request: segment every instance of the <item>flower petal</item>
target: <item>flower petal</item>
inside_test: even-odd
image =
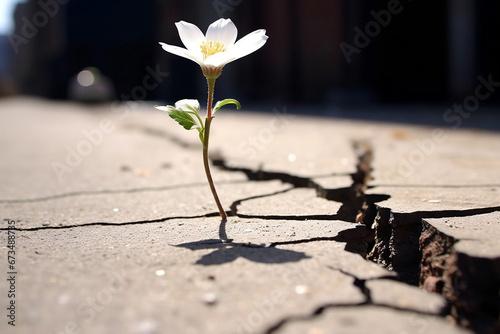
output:
[[[195,25],[184,21],[180,21],[175,24],[177,28],[180,38],[185,47],[192,52],[196,51],[200,51],[200,46],[205,39],[205,37],[198,27]]]
[[[265,34],[267,30],[261,29],[248,34],[236,42],[227,52],[231,55],[232,61],[243,57],[260,49],[266,42],[269,37]]]
[[[225,52],[220,52],[208,57],[204,61],[204,65],[210,67],[220,67],[236,59],[231,53]]]
[[[191,60],[201,65],[203,62],[201,55],[198,58],[198,55],[194,54],[189,50],[175,46],[160,42],[159,43],[165,51]]]
[[[219,19],[213,23],[209,26],[206,34],[206,41],[218,41],[224,44],[226,48],[230,48],[234,45],[237,35],[237,29],[233,22],[229,19]]]

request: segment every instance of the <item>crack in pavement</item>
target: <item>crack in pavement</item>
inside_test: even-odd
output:
[[[359,303],[345,303],[329,304],[323,305],[319,307],[310,314],[298,315],[286,317],[280,320],[275,324],[271,326],[262,333],[267,334],[271,334],[275,333],[285,325],[288,323],[299,321],[306,321],[311,320],[322,313],[322,312],[328,308],[344,308],[357,307],[365,305],[370,305],[366,301]]]
[[[366,279],[360,279],[353,274],[350,273],[340,268],[336,268],[332,266],[328,265],[326,267],[334,271],[336,271],[340,272],[345,275],[351,277],[354,281],[353,280],[353,285],[357,287],[363,295],[365,298],[365,303],[368,304],[373,304],[372,301],[371,293],[370,289],[366,286]]]
[[[206,186],[206,182],[202,182],[198,183],[193,183],[173,185],[169,186],[153,187],[147,187],[127,189],[106,190],[92,191],[88,191],[72,192],[54,195],[35,198],[25,199],[20,199],[0,200],[0,204],[29,203],[41,202],[66,198],[84,196],[95,195],[118,194],[136,193],[145,192],[156,192],[172,190],[195,187]],[[218,184],[237,184],[249,182],[245,180],[229,180],[225,181],[218,182]]]
[[[394,212],[389,208],[380,207],[371,201],[365,221],[366,227],[375,229],[375,239],[370,253],[367,258],[390,270],[396,271],[403,281],[412,285],[418,285],[421,272],[420,264],[422,256],[419,246],[419,240],[422,230],[422,219],[431,218],[442,218],[465,217],[500,211],[500,206],[472,209],[456,210],[419,211],[408,213],[400,213]]]
[[[352,146],[358,158],[356,172],[351,174],[330,174],[324,176],[351,176],[353,182],[349,187],[330,189],[313,180],[317,177],[303,177],[287,173],[228,166],[223,158],[211,158],[212,164],[217,167],[230,172],[243,172],[248,180],[240,181],[222,181],[217,184],[239,184],[250,181],[279,180],[292,186],[288,189],[268,194],[258,195],[236,200],[231,204],[229,216],[253,219],[274,220],[306,221],[310,219],[319,220],[342,220],[355,223],[352,229],[345,229],[332,237],[316,237],[293,240],[277,241],[260,244],[223,242],[219,239],[211,239],[171,246],[188,248],[193,250],[213,248],[220,252],[205,257],[199,260],[199,264],[219,264],[231,261],[242,255],[252,260],[251,250],[275,252],[280,253],[279,246],[303,244],[328,241],[346,243],[346,251],[350,242],[369,241],[366,250],[375,250],[378,241],[381,252],[388,251],[399,240],[411,245],[418,255],[419,239],[422,235],[422,219],[433,218],[464,217],[500,211],[500,206],[461,210],[447,210],[419,211],[411,213],[395,213],[389,208],[380,207],[377,203],[389,198],[386,194],[366,194],[367,185],[371,176],[373,149],[368,141],[353,141]],[[238,212],[238,206],[245,201],[272,196],[289,191],[296,188],[311,188],[315,190],[318,197],[341,203],[341,208],[334,214],[296,216],[292,215],[246,215]],[[363,293],[365,300],[357,303],[327,303],[320,306],[310,314],[285,317],[267,329],[265,333],[274,333],[289,322],[304,320],[310,320],[331,308],[345,308],[369,305],[405,312],[436,316],[431,313],[374,302],[367,282],[391,277],[381,277],[374,279],[361,279],[339,268],[327,266],[331,270],[337,271],[352,278],[352,284]],[[160,187],[75,192],[35,198],[0,200],[0,203],[31,203],[48,201],[71,197],[172,190],[202,186],[206,186],[205,182]],[[218,211],[191,216],[169,216],[156,219],[120,222],[93,222],[62,226],[48,226],[8,229],[19,231],[33,231],[63,229],[94,226],[121,226],[158,223],[174,220],[191,220],[218,216]],[[419,261],[400,263],[405,266],[409,266],[420,275],[420,257],[404,252],[395,257],[381,255],[377,263],[398,273],[407,282],[398,263],[403,258]],[[182,140],[165,131],[146,126],[131,125],[148,135],[167,140],[184,149],[200,151],[200,143]],[[385,185],[396,188],[477,188],[500,187],[500,185],[450,185],[434,186],[425,185]],[[306,257],[305,253],[297,252],[277,256],[274,260],[282,258],[298,261]],[[365,230],[362,236],[359,232],[361,227]],[[8,228],[0,228],[3,232]]]
[[[349,189],[357,194],[350,199],[357,198],[356,207],[360,209],[356,221],[363,222],[368,229],[374,228],[372,243],[367,247],[373,251],[368,255],[367,260],[371,260],[388,269],[397,272],[403,283],[412,285],[412,281],[404,270],[397,264],[401,264],[405,268],[412,267],[414,277],[420,278],[420,269],[421,256],[419,248],[419,241],[422,231],[422,219],[429,218],[441,218],[464,217],[500,211],[500,206],[458,210],[446,210],[418,211],[410,213],[395,213],[389,208],[380,207],[376,203],[386,200],[391,197],[386,194],[376,194],[364,195],[371,176],[371,166],[373,150],[368,142],[356,142],[352,145],[358,152],[359,163],[357,167],[358,173],[352,175],[354,183]],[[366,285],[366,281],[359,279],[353,275],[349,275],[354,278],[354,284],[365,294],[366,302],[356,305],[325,305],[317,309],[313,314],[284,318],[268,329],[265,333],[273,333],[290,321],[310,320],[330,307],[344,307],[364,305],[370,305],[441,318],[450,314],[450,307],[444,307],[439,315],[426,312],[373,302],[370,295],[370,291]],[[295,178],[291,175],[258,171],[254,172],[248,169],[234,168],[228,168],[222,160],[218,164],[228,169],[242,171],[250,177],[257,180],[277,178],[290,183],[297,187],[306,187],[315,188],[320,195],[323,189],[307,178]],[[403,252],[397,256],[387,256],[377,260],[373,253],[378,243],[382,253],[394,248],[394,242],[412,246],[415,254]],[[415,185],[415,187],[426,188],[460,188],[460,186],[441,186]],[[462,188],[494,188],[496,185],[468,185]],[[301,243],[302,240],[275,243],[279,245]],[[322,240],[336,240],[336,238],[316,238],[307,241]],[[393,230],[399,227],[399,235]],[[383,231],[387,237],[380,238]],[[407,226],[407,230],[401,229]]]
[[[271,242],[268,247],[275,247],[281,245],[290,245],[301,244],[324,241],[334,241],[342,243],[346,243],[345,244],[344,250],[348,252],[359,254],[359,246],[358,248],[359,241],[365,239],[366,230],[364,225],[358,224],[353,228],[339,231],[336,236],[328,237],[317,237],[294,240],[283,241],[275,242]]]
[[[202,255],[194,264],[207,266],[218,265],[234,261],[239,258],[245,258],[250,261],[261,263],[277,263],[298,262],[311,257],[302,252],[285,249],[281,249],[274,247],[269,247],[264,244],[243,243],[235,242],[226,242],[216,239],[209,239],[179,244],[170,246],[176,247],[180,247],[189,249],[193,251],[200,250],[213,249],[214,251],[210,253]],[[254,249],[260,249],[260,252],[255,252]],[[265,252],[265,256],[262,256],[262,252]]]
[[[165,222],[171,220],[195,219],[206,218],[214,217],[220,214],[217,212],[207,214],[203,215],[191,216],[181,216],[167,217],[150,220],[135,221],[129,222],[119,222],[115,223],[109,222],[94,222],[79,224],[70,225],[54,226],[43,226],[28,228],[0,228],[0,231],[12,230],[17,231],[29,231],[50,230],[54,230],[76,228],[80,228],[92,226],[122,226],[144,224]]]
[[[234,201],[230,206],[230,216],[236,216],[244,218],[243,217],[243,216],[237,213],[237,207],[244,201],[271,196],[277,195],[278,194],[285,193],[295,188],[291,187],[286,189],[269,194],[253,196],[238,200]],[[253,218],[262,218],[260,217],[250,217]]]
[[[424,233],[424,223],[426,219],[456,219],[500,212],[500,206],[491,206],[468,209],[454,209],[420,210],[412,212],[394,212],[390,204],[376,204],[381,200],[388,199],[389,195],[366,195],[367,201],[367,208],[364,221],[367,227],[374,229],[375,233],[374,241],[370,246],[371,250],[367,259],[397,273],[402,282],[423,288],[443,296],[449,304],[442,317],[450,316],[461,326],[481,332],[498,328],[498,298],[495,307],[488,304],[492,293],[485,286],[492,287],[491,291],[498,291],[498,284],[493,283],[465,284],[465,276],[470,274],[468,270],[469,264],[457,265],[458,257],[454,247],[458,242],[469,238],[454,239],[447,236],[445,232],[439,231],[443,236],[444,241],[429,243],[429,232]],[[494,258],[480,257],[473,261],[477,267],[469,270],[476,273],[481,272],[481,277],[492,277],[493,282],[497,276],[498,268]],[[471,185],[463,188],[492,188],[494,185],[480,186]],[[443,188],[459,189],[460,185],[447,187],[435,186],[434,189]],[[420,188],[431,188],[424,185]],[[460,301],[457,296],[463,297]],[[477,281],[477,276],[473,281]]]
[[[373,244],[367,244],[367,250],[374,250],[377,242],[382,242],[379,247],[388,247],[393,237],[392,230],[389,237],[378,241],[375,234],[362,237],[358,233],[360,227],[375,228],[375,233],[378,225],[386,223],[391,230],[395,222],[402,226],[406,224],[413,227],[410,236],[406,235],[399,237],[410,242],[420,236],[422,218],[438,218],[464,216],[500,211],[500,207],[459,210],[423,211],[406,214],[393,213],[390,209],[381,208],[375,204],[386,199],[390,196],[383,194],[364,195],[371,176],[371,165],[373,157],[373,149],[368,141],[353,141],[352,146],[358,158],[356,172],[352,174],[331,174],[326,176],[351,176],[352,182],[350,187],[332,189],[324,187],[312,179],[315,177],[302,177],[287,173],[260,170],[254,171],[249,168],[228,166],[224,158],[210,158],[215,167],[231,172],[243,172],[248,180],[217,182],[221,184],[236,184],[252,181],[278,180],[290,184],[290,188],[269,194],[259,195],[236,200],[231,204],[229,216],[254,219],[306,221],[310,219],[319,220],[342,220],[352,222],[363,222],[365,225],[357,225],[352,229],[343,231],[332,237],[317,237],[294,240],[278,241],[261,244],[223,242],[219,240],[208,240],[171,246],[188,248],[192,250],[214,248],[216,252],[205,255],[196,264],[210,265],[230,262],[241,256],[254,260],[253,254],[240,250],[245,248],[260,249],[275,249],[280,252],[287,251],[276,248],[282,245],[291,245],[326,241],[345,242],[347,252],[349,242],[371,239]],[[335,214],[298,216],[294,215],[246,215],[238,212],[238,206],[244,201],[271,196],[287,192],[296,188],[313,188],[318,196],[328,200],[342,203],[341,208]],[[436,315],[428,313],[373,302],[370,289],[366,285],[367,280],[361,279],[340,269],[328,266],[331,270],[335,270],[352,277],[353,283],[365,296],[363,303],[327,304],[318,307],[312,314],[285,318],[268,329],[265,333],[273,333],[285,324],[292,321],[309,320],[330,308],[347,307],[356,307],[362,305],[370,305],[425,315]],[[28,199],[0,200],[0,203],[27,203],[47,201],[68,197],[74,197],[90,195],[129,193],[172,190],[191,187],[204,186],[204,182],[160,187],[112,190],[72,192],[64,194]],[[202,215],[190,216],[162,217],[157,219],[115,223],[105,222],[94,222],[83,224],[60,226],[46,226],[31,228],[16,228],[17,231],[33,231],[53,229],[64,229],[93,226],[121,226],[164,222],[177,219],[196,219],[219,216],[216,211]],[[192,149],[199,149],[198,145],[181,140],[161,130],[143,127],[144,133],[169,140],[183,148]],[[402,277],[404,282],[409,283],[396,264],[398,258],[383,257],[382,261],[374,261],[385,267],[395,271]],[[275,259],[288,258],[298,261],[307,256],[299,251],[297,254],[279,255]],[[460,188],[460,186],[445,186],[413,185],[422,188]],[[411,264],[414,270],[418,268],[419,262]],[[375,255],[371,253],[367,260],[374,260]],[[494,187],[494,185],[485,185],[480,187]],[[420,229],[414,227],[420,225]]]
[[[225,242],[219,239],[207,239],[194,242],[190,242],[171,246],[180,247],[185,247],[194,250],[201,249],[212,248],[225,247],[230,246],[239,247],[262,248],[272,248],[283,245],[292,245],[326,241],[334,241],[344,243],[354,242],[359,241],[360,235],[359,229],[362,225],[356,225],[356,228],[339,231],[336,236],[330,237],[316,237],[293,240],[269,242],[260,244],[233,242]]]
[[[423,310],[410,309],[382,303],[376,303],[370,300],[370,291],[365,285],[365,281],[358,280],[358,282],[353,282],[353,284],[360,289],[360,290],[367,299],[365,301],[358,303],[334,303],[321,305],[310,314],[296,315],[283,318],[278,321],[273,325],[267,328],[263,333],[268,334],[272,334],[277,332],[285,325],[293,322],[308,321],[312,320],[319,316],[329,309],[336,309],[357,308],[361,306],[372,306],[385,309],[394,310],[399,312],[406,313],[412,316],[420,316],[433,317],[438,319],[442,319],[444,315],[438,315],[434,313],[422,311]]]
[[[279,219],[290,220],[305,220],[310,219],[329,220],[341,220],[355,222],[362,211],[365,202],[364,197],[364,193],[369,175],[370,165],[372,158],[372,149],[370,144],[365,141],[354,141],[352,145],[358,157],[358,163],[356,167],[356,172],[352,174],[332,174],[328,176],[344,176],[349,175],[353,182],[349,188],[326,188],[313,181],[313,177],[304,177],[293,175],[288,173],[259,170],[255,171],[249,168],[229,166],[223,158],[212,159],[213,165],[225,171],[238,172],[244,173],[250,181],[258,181],[279,180],[285,183],[289,183],[295,188],[311,188],[315,190],[318,197],[324,198],[328,200],[342,203],[340,209],[334,214],[328,215],[288,216],[268,215],[270,216],[245,215],[237,213],[237,206],[242,202],[251,198],[244,199],[238,202],[233,203],[231,210],[233,214],[245,218]]]
[[[353,184],[347,188],[328,189],[313,181],[313,177],[302,177],[287,173],[259,170],[255,171],[249,168],[228,166],[224,158],[217,153],[212,153],[210,157],[212,165],[226,171],[244,173],[249,181],[260,181],[279,180],[285,183],[289,183],[295,188],[311,188],[316,190],[317,196],[333,201],[343,203],[337,213],[331,215],[285,216],[278,216],[246,215],[238,213],[237,207],[244,201],[261,197],[263,196],[256,196],[238,200],[232,203],[230,207],[231,212],[229,216],[237,216],[243,218],[247,218],[294,220],[306,220],[310,219],[321,220],[336,220],[355,221],[357,216],[361,213],[364,200],[364,195],[363,191],[366,186],[372,158],[372,150],[371,145],[366,141],[362,140],[352,141],[352,146],[358,158],[358,163],[356,167],[356,172],[352,174],[343,174],[333,173],[325,176],[349,176],[353,179]],[[146,126],[141,126],[134,125],[134,127],[139,129],[146,134],[165,139],[183,148],[194,149],[199,149],[198,145],[188,142],[170,134],[163,130],[153,128]]]
[[[400,282],[393,277],[389,276],[385,276],[369,279],[360,279],[354,275],[342,269],[327,265],[326,267],[330,269],[341,273],[352,278],[353,282],[352,284],[358,288],[366,300],[359,303],[328,303],[320,306],[312,312],[308,314],[290,316],[282,318],[273,325],[267,328],[263,333],[270,334],[275,333],[289,323],[301,321],[309,321],[314,319],[330,309],[334,309],[357,308],[361,306],[373,306],[410,314],[413,316],[421,316],[432,317],[442,319],[446,315],[445,311],[447,308],[446,304],[439,314],[431,310],[425,311],[421,309],[404,307],[381,302],[377,302],[372,299],[372,292],[366,283],[373,281],[388,280]]]

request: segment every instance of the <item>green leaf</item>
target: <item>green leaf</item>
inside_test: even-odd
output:
[[[189,114],[191,113],[181,110],[173,109],[168,112],[169,116],[177,122],[187,130],[190,130],[198,125],[194,118]]]
[[[194,128],[204,132],[204,129],[202,121],[199,115],[199,111],[200,107],[198,100],[190,99],[184,99],[176,102],[174,106],[155,106],[156,109],[164,111],[168,113],[170,117],[176,121],[187,130],[190,130]],[[194,115],[197,118],[193,118]]]
[[[197,129],[199,132],[199,137],[202,144],[202,145],[206,145],[204,143],[204,129],[198,128]]]
[[[236,105],[237,109],[240,109],[241,107],[240,103],[237,100],[233,99],[225,99],[221,101],[218,101],[213,109],[213,113],[215,114],[215,112],[219,110],[222,107],[228,104],[232,104]]]
[[[200,110],[200,106],[198,100],[192,99],[182,99],[184,100],[180,100],[175,103],[175,109],[184,111],[197,114]]]

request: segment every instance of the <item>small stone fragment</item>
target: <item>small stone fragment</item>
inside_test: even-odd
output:
[[[308,286],[304,285],[299,285],[295,287],[295,292],[300,295],[308,294],[310,292],[310,288]]]
[[[218,299],[217,295],[214,293],[207,293],[202,296],[202,300],[205,304],[209,305],[213,305],[217,303]]]

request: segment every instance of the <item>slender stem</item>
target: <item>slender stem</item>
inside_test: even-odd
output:
[[[210,119],[212,118],[212,108],[214,91],[215,83],[216,78],[207,78],[208,91],[207,108],[207,118]]]
[[[208,182],[222,219],[227,221],[227,216],[222,206],[216,191],[214,183],[212,178],[209,163],[208,152],[210,129],[211,122],[213,118],[212,113],[213,94],[214,90],[215,83],[215,79],[208,79],[207,77],[208,89],[207,114],[205,121],[205,125],[203,147],[203,156],[204,166]]]

